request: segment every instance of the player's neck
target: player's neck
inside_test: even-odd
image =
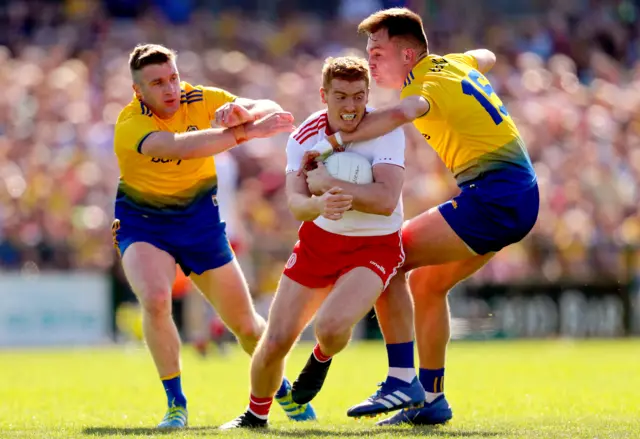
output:
[[[159,112],[153,107],[141,99],[138,100],[143,103],[146,107],[148,107],[152,114],[160,119],[165,120],[169,120],[173,118],[178,112],[177,111],[173,113],[170,114],[165,112],[166,113]]]
[[[325,128],[325,132],[327,136],[330,136],[340,130],[336,129],[335,124],[330,121],[332,120],[328,120]]]

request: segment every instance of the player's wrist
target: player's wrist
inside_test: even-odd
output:
[[[317,216],[319,216],[322,212],[322,201],[320,197],[312,194],[309,199],[309,208],[310,214]]]
[[[250,139],[250,134],[249,130],[247,130],[245,124],[241,124],[236,126],[228,129],[232,130],[231,131],[235,139],[237,145],[238,145],[245,142]]]
[[[344,147],[343,146],[344,142],[342,136],[340,132],[337,132],[327,137],[326,139],[332,147],[332,152],[340,152],[344,151]]]
[[[341,150],[344,143],[342,136],[342,135],[339,131],[327,137],[327,138],[331,144],[335,152]]]
[[[326,158],[326,156],[330,155],[334,150],[333,146],[327,138],[321,140],[310,150],[320,153],[319,158],[322,159]]]
[[[326,193],[328,191],[332,188],[337,186],[341,186],[340,182],[341,183],[345,183],[331,176],[327,176],[327,177],[320,180],[319,185],[319,189],[322,193]]]

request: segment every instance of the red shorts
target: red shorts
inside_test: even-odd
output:
[[[312,222],[304,222],[299,231],[299,240],[295,245],[291,256],[286,264],[283,274],[302,285],[311,288],[322,288],[335,284],[339,277],[356,267],[367,267],[376,273],[381,279],[385,288],[390,280],[404,261],[404,254],[400,231],[392,234],[379,236],[348,236],[331,233],[322,229]]]

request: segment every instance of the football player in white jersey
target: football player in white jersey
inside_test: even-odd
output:
[[[299,231],[299,238],[285,267],[269,314],[268,326],[252,358],[251,371],[251,392],[249,406],[244,414],[226,424],[221,428],[266,427],[270,405],[282,381],[285,359],[301,333],[315,315],[315,334],[318,341],[308,361],[289,394],[293,402],[310,401],[319,391],[326,377],[332,357],[346,347],[351,337],[353,327],[368,313],[404,260],[400,231],[403,221],[401,191],[404,179],[404,132],[399,128],[377,139],[348,145],[347,150],[363,155],[371,162],[374,182],[369,184],[354,184],[332,178],[322,163],[318,163],[317,169],[300,172],[304,155],[320,140],[337,131],[354,131],[366,113],[369,88],[369,70],[366,60],[355,57],[327,59],[323,67],[323,85],[319,93],[327,108],[312,115],[290,136],[287,146],[286,189],[289,207],[295,218],[303,222]],[[407,407],[424,399],[424,394],[407,399]]]

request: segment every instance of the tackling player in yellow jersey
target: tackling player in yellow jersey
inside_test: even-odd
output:
[[[129,64],[133,80],[134,98],[120,113],[115,127],[114,146],[121,173],[115,206],[115,219],[112,229],[115,244],[121,256],[125,274],[142,306],[144,336],[166,391],[169,407],[159,427],[179,428],[187,425],[187,402],[181,387],[179,335],[171,316],[171,290],[176,274],[176,262],[215,308],[248,354],[252,353],[265,327],[265,321],[255,312],[244,276],[234,256],[225,233],[225,223],[221,221],[217,201],[217,180],[214,156],[250,139],[268,137],[294,129],[292,116],[272,101],[240,98],[218,88],[195,86],[181,82],[175,61],[176,53],[164,46],[148,44],[135,47],[130,56]],[[300,420],[316,418],[311,407],[292,404],[287,400],[285,409],[290,418]],[[290,392],[290,384],[285,378],[277,396],[286,397]],[[212,128],[213,120],[221,128]]]
[[[540,208],[536,175],[522,139],[511,117],[484,74],[492,68],[497,58],[491,51],[483,49],[442,56],[431,54],[420,16],[405,8],[392,8],[374,13],[359,24],[359,31],[368,34],[367,49],[372,76],[380,87],[401,90],[400,104],[368,114],[355,132],[337,134],[315,147],[323,155],[348,143],[377,137],[405,124],[412,123],[438,154],[456,179],[461,192],[455,198],[406,222],[402,229],[406,260],[404,266],[375,306],[388,349],[390,372],[381,389],[369,399],[349,409],[348,415],[353,417],[393,411],[401,401],[393,395],[411,394],[411,385],[397,379],[396,357],[404,357],[402,364],[413,363],[411,300],[407,292],[405,273],[412,271],[409,280],[414,303],[416,337],[420,363],[420,382],[426,391],[424,408],[405,410],[378,424],[385,425],[401,423],[434,424],[444,423],[452,417],[452,411],[444,396],[444,369],[446,348],[450,335],[447,293],[451,288],[486,264],[497,251],[524,238],[534,226]]]

